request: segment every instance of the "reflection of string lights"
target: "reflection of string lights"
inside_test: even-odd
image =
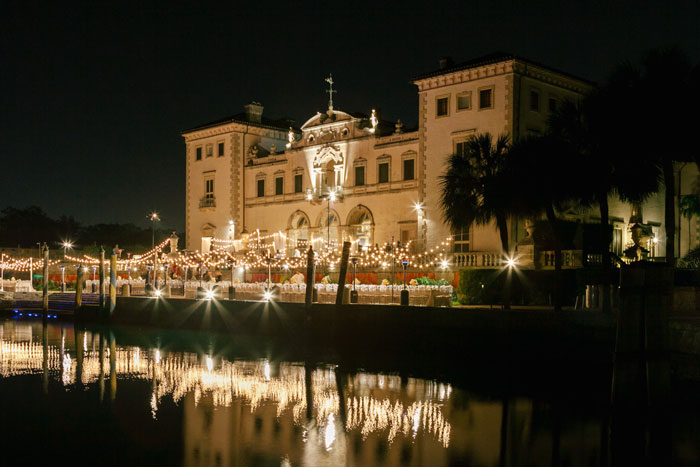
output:
[[[176,403],[192,392],[196,406],[205,394],[209,395],[215,407],[228,407],[237,399],[246,399],[253,413],[264,401],[277,404],[277,417],[290,410],[297,425],[304,424],[306,408],[305,368],[300,364],[280,363],[277,375],[272,375],[269,361],[231,361],[189,353],[163,353],[159,349],[146,353],[137,347],[115,347],[115,372],[117,376],[151,381],[153,389],[149,402],[152,416],[156,417],[161,398],[170,395]],[[414,437],[421,431],[434,437],[446,448],[450,442],[451,425],[445,418],[441,409],[443,402],[450,397],[452,387],[443,384],[409,378],[406,393],[422,399],[407,405],[394,398],[403,391],[399,377],[361,373],[351,377],[346,390],[346,430],[360,430],[365,439],[371,433],[385,432],[390,443],[400,434]],[[52,372],[61,371],[61,382],[65,387],[78,382],[83,384],[94,383],[101,377],[108,376],[110,370],[109,347],[105,347],[101,361],[98,350],[87,348],[88,332],[83,337],[82,374],[77,373],[77,360],[66,351],[61,355],[58,346],[47,345],[48,370]],[[312,371],[312,396],[316,425],[322,428],[322,434],[326,449],[330,449],[336,437],[336,425],[340,411],[340,397],[336,384],[335,370],[330,366]],[[43,368],[43,348],[40,342],[1,339],[0,344],[0,377],[40,373]],[[366,393],[375,389],[384,391],[395,396],[378,398]],[[91,335],[93,343],[98,335]]]

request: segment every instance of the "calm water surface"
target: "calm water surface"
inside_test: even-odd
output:
[[[294,466],[445,466],[550,465],[593,466],[605,463],[606,416],[598,397],[571,389],[574,403],[531,396],[492,396],[474,393],[445,380],[415,378],[388,372],[342,371],[333,362],[313,363],[279,360],[270,355],[250,355],[242,359],[195,339],[191,343],[181,333],[177,345],[156,339],[155,343],[138,344],[138,331],[126,336],[109,330],[80,330],[72,324],[11,319],[0,322],[0,408],[2,427],[0,465],[29,465],[66,460],[75,465]],[[691,431],[678,439],[676,449],[691,460],[697,452],[697,433]]]

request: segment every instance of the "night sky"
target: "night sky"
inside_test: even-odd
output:
[[[386,120],[402,119],[409,127],[417,123],[417,89],[409,83],[412,76],[436,69],[440,57],[450,56],[458,62],[496,51],[510,52],[600,82],[612,66],[626,59],[636,61],[647,48],[678,45],[696,62],[700,57],[700,2],[601,2],[493,1],[446,2],[287,2],[276,4],[261,2],[232,2],[217,7],[167,2],[157,5],[95,2],[85,7],[69,2],[5,2],[0,15],[0,169],[2,173],[0,208],[40,205],[53,217],[72,215],[83,223],[130,222],[148,226],[147,213],[156,208],[161,214],[163,227],[185,229],[185,166],[182,130],[240,112],[243,105],[255,99],[265,105],[265,117],[292,117],[298,126],[327,105],[325,77],[332,71],[338,92],[334,97],[336,109],[368,113],[376,107]]]

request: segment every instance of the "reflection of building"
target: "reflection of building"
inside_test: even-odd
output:
[[[63,386],[86,384],[85,389],[105,391],[105,380],[109,378],[111,396],[150,399],[153,419],[158,420],[161,400],[170,397],[183,411],[183,465],[216,466],[277,465],[351,466],[380,465],[390,466],[513,465],[546,465],[555,453],[565,465],[597,465],[601,455],[601,419],[569,404],[550,405],[521,398],[482,400],[466,392],[435,381],[371,373],[337,374],[335,367],[321,366],[310,371],[302,365],[287,363],[273,364],[264,360],[235,361],[199,354],[103,344],[106,338],[96,333],[74,332],[71,327],[50,326],[42,343],[42,326],[9,321],[0,326],[0,379],[42,372],[60,380]],[[132,385],[128,391],[117,392],[117,384]],[[147,410],[144,404],[134,403],[131,410]],[[140,432],[132,426],[126,425],[123,430]],[[143,420],[138,415],[120,420]],[[312,404],[311,414],[307,414],[307,402]]]

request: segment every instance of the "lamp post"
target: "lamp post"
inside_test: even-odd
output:
[[[267,298],[269,299],[271,287],[271,268],[272,256],[268,254],[267,260],[266,258],[268,269],[268,274],[266,291],[267,293]]]
[[[328,199],[327,210],[327,248],[330,249],[330,226],[331,222],[330,213],[330,208],[331,202],[335,202],[336,198],[336,196],[335,192],[331,189],[329,192],[327,199]]]
[[[65,261],[65,258],[67,253],[67,249],[72,249],[73,246],[72,242],[68,241],[64,241],[62,244],[64,251],[63,257]]]
[[[65,266],[61,266],[62,277],[61,284],[61,291],[64,292],[66,291],[65,276]]]
[[[395,249],[394,236],[392,236],[391,252],[392,254],[392,264],[391,291],[391,302],[393,305],[394,294],[395,272]]]
[[[155,246],[155,222],[160,220],[158,213],[154,211],[149,216],[150,221],[151,219],[152,225],[152,248],[156,247]]]
[[[358,301],[358,295],[356,289],[356,266],[358,261],[358,257],[352,257],[351,261],[353,265],[353,285],[350,297],[350,303],[357,303]]]
[[[408,259],[404,258],[402,261],[403,271],[403,289],[400,294],[400,303],[403,307],[409,305],[409,292],[406,288],[406,272],[408,264]]]

